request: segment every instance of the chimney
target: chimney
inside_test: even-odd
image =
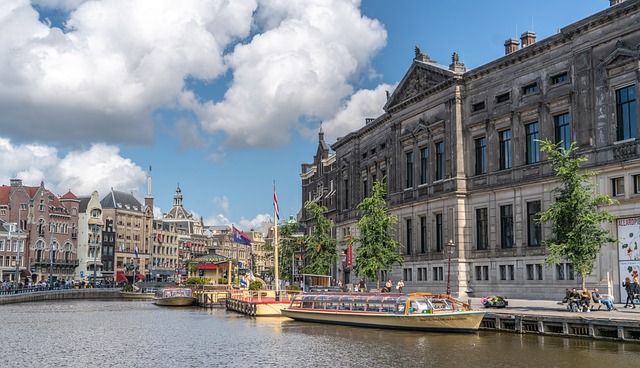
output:
[[[529,46],[536,42],[536,33],[532,32],[527,31],[527,32],[522,33],[520,38],[522,43],[522,48]]]
[[[507,39],[504,44],[505,48],[505,55],[507,55],[514,52],[518,50],[519,42],[518,40],[511,38],[509,39]]]
[[[610,6],[613,6],[618,4],[624,2],[624,0],[610,0]]]

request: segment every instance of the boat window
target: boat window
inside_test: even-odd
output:
[[[302,303],[302,308],[304,308],[311,309],[312,307],[312,303],[307,301],[306,301]]]
[[[395,304],[391,304],[387,303],[388,304],[382,304],[382,312],[392,313],[395,312]]]
[[[402,313],[400,314],[404,313],[405,309],[405,305],[403,304],[396,304],[396,313]]]
[[[350,310],[349,304],[344,303],[340,303],[339,308],[339,310]]]
[[[324,309],[324,303],[322,302],[316,302],[315,304],[314,302],[314,306],[313,309]]]
[[[332,302],[327,302],[326,305],[326,309],[330,310],[334,310],[337,309],[337,304]]]
[[[355,311],[364,311],[365,309],[365,304],[361,303],[354,303],[353,306],[352,310]]]
[[[380,305],[378,304],[367,304],[367,309],[365,310],[375,312],[379,312],[380,308]]]

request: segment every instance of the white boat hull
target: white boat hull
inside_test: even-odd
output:
[[[367,327],[424,331],[459,332],[476,332],[480,325],[485,314],[483,311],[475,311],[448,313],[398,315],[384,313],[354,312],[346,312],[331,310],[316,310],[294,309],[288,308],[281,311],[283,315],[296,320],[302,321]]]

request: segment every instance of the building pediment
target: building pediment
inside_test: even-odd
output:
[[[414,61],[411,67],[389,99],[384,107],[385,111],[393,106],[415,97],[440,84],[447,81],[453,77],[453,73],[447,69],[434,63],[419,61]]]
[[[602,60],[598,66],[599,70],[605,68],[607,69],[616,67],[633,61],[637,62],[640,58],[640,44],[634,49],[627,46],[624,42],[618,41],[615,48],[607,57]]]

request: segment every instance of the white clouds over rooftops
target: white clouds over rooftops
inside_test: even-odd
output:
[[[287,143],[291,131],[300,130],[301,117],[329,121],[339,119],[335,114],[354,91],[352,81],[367,73],[370,61],[386,44],[386,32],[380,22],[361,16],[359,0],[258,1],[150,0],[57,1],[36,0],[36,4],[45,7],[57,7],[70,12],[63,29],[40,22],[38,13],[27,0],[5,0],[0,5],[0,111],[0,125],[4,135],[19,141],[31,139],[55,142],[75,141],[138,144],[148,143],[154,136],[154,112],[165,110],[184,111],[193,115],[202,125],[202,130],[212,135],[223,132],[228,143],[253,146],[275,146]],[[219,101],[207,99],[199,88],[218,88],[225,91]],[[200,81],[204,87],[190,87],[184,82],[189,79]],[[363,116],[358,116],[359,126],[363,126]]]

